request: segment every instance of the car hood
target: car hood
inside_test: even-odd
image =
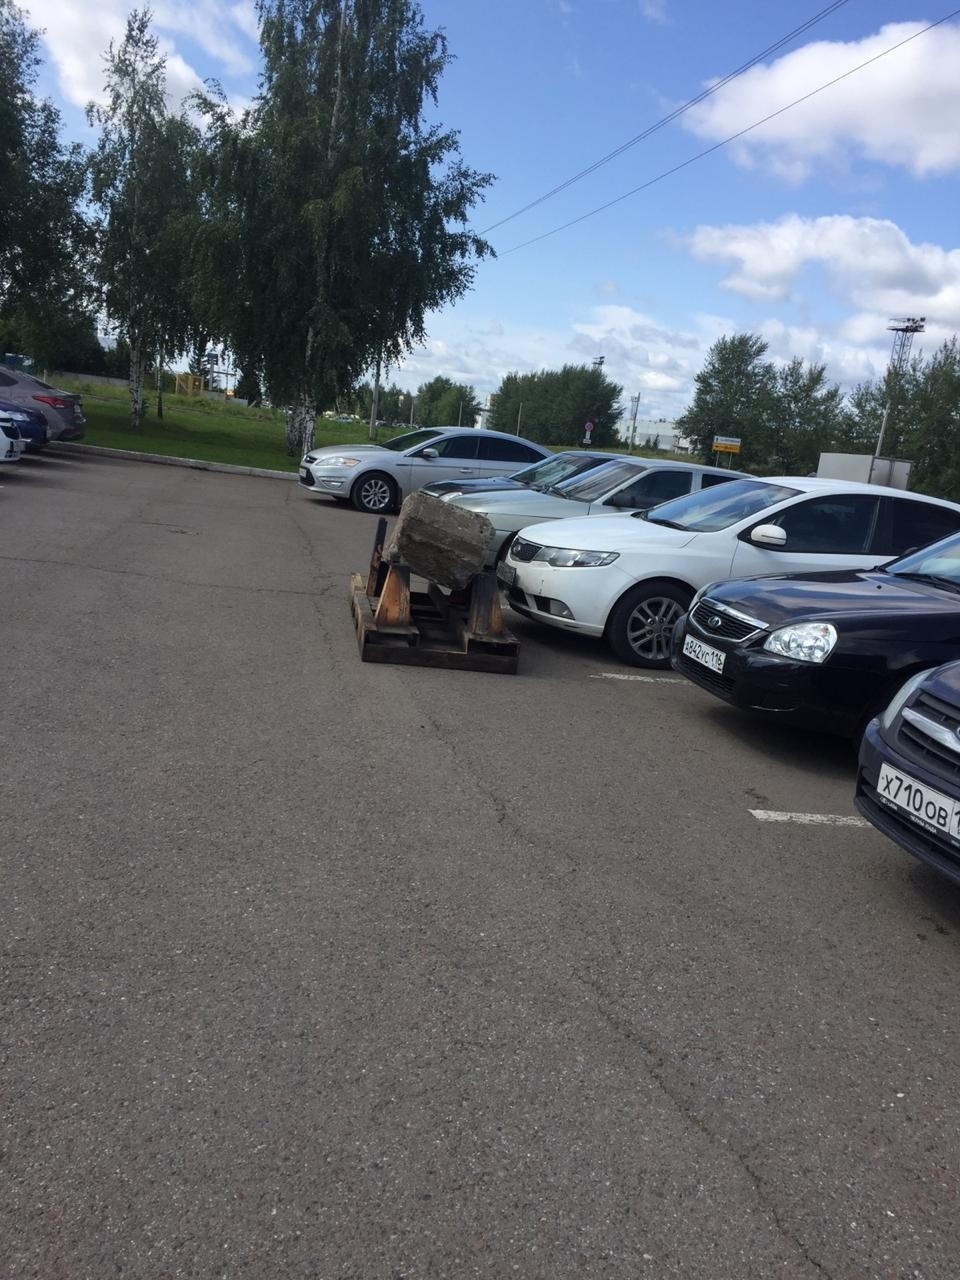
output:
[[[312,449],[304,456],[314,460],[321,460],[325,457],[340,456],[345,454],[364,453],[382,453],[397,452],[385,449],[383,445],[375,444],[341,444]]]
[[[473,510],[482,510],[485,503],[495,504],[501,507],[504,503],[517,502],[517,491],[516,489],[499,492],[473,492],[466,490],[457,504]],[[558,499],[553,495],[524,487],[522,491],[524,505],[529,501],[534,503],[551,502],[557,502],[568,503],[569,499]]]
[[[865,618],[875,625],[951,613],[960,614],[960,595],[934,585],[878,571],[834,571],[823,573],[734,580],[709,589],[709,598],[746,613],[775,627],[802,618],[815,616],[819,619]]]
[[[628,552],[653,547],[682,547],[689,543],[697,534],[650,523],[625,513],[611,516],[589,516],[585,519],[565,519],[527,526],[520,531],[524,539],[550,546],[584,550]]]

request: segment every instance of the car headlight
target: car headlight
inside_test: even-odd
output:
[[[3,411],[0,415],[7,420],[19,423],[22,422],[30,422],[30,416],[26,413],[14,411]]]
[[[546,547],[542,547],[532,558],[536,561],[544,562],[554,567],[597,567],[609,565],[618,558],[619,553]]]
[[[832,624],[817,622],[806,622],[786,626],[777,630],[768,637],[763,647],[765,651],[791,659],[818,664],[823,663],[833,650],[838,640],[838,632]]]
[[[917,673],[905,682],[893,697],[887,707],[880,715],[880,724],[883,730],[890,730],[903,707],[916,689],[930,673],[927,669]]]
[[[358,466],[361,459],[345,455],[337,455],[330,457],[321,457],[315,459],[313,465],[324,467],[343,467],[348,468]]]
[[[452,490],[448,490],[437,496],[444,501],[448,501],[454,498],[461,496],[463,491],[458,489],[454,489]]]

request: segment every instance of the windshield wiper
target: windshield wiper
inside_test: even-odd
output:
[[[895,572],[888,576],[902,578],[910,580],[929,583],[950,590],[955,593],[960,592],[960,582],[942,575],[930,574],[915,572]]]
[[[646,511],[637,511],[630,513],[633,518],[643,519],[661,526],[673,529],[684,530],[685,526],[673,521],[657,518],[650,517]]]

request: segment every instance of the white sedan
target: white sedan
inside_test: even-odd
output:
[[[768,574],[871,567],[960,530],[960,505],[890,488],[815,478],[780,477],[763,480],[741,480],[664,503],[643,514],[588,517],[527,526],[517,535],[497,572],[512,608],[526,616],[559,628],[606,639],[618,657],[634,666],[668,667],[672,630],[699,590],[719,580]]]
[[[407,495],[434,481],[464,480],[511,474],[522,466],[554,456],[548,448],[520,437],[484,429],[462,428],[426,428],[400,435],[382,444],[330,446],[312,450],[303,457],[299,470],[299,484],[311,493],[352,502],[359,510],[379,514],[396,509]]]

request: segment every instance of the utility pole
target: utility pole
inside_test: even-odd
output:
[[[520,427],[522,411],[522,401],[520,401],[518,408],[517,420],[516,435],[519,436],[520,432]]]
[[[633,404],[631,429],[628,452],[632,454],[635,446],[636,428],[638,412],[640,400],[640,393],[638,392],[632,399]]]
[[[901,317],[892,319],[887,328],[895,334],[887,374],[887,395],[876,445],[873,457],[875,463],[880,454],[884,435],[891,409],[891,400],[894,379],[901,376],[908,363],[914,335],[925,330],[925,317]],[[874,470],[871,466],[871,478]]]
[[[411,393],[410,412],[410,427],[413,428],[414,416],[414,412],[415,398]]]

